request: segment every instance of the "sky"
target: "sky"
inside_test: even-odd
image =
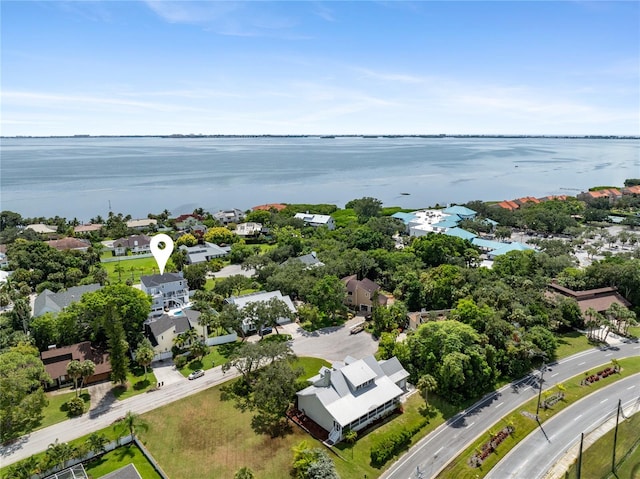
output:
[[[0,134],[4,136],[95,135],[244,134],[449,134],[640,135],[640,1],[492,1],[356,2],[104,1],[1,1],[1,29]]]

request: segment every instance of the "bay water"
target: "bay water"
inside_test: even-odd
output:
[[[243,137],[223,138],[92,137],[88,138],[2,138],[0,145],[0,208],[17,212],[26,217],[55,215],[87,221],[98,214],[105,217],[110,210],[141,217],[168,209],[174,216],[201,207],[213,212],[231,208],[247,209],[262,203],[331,203],[342,207],[351,199],[370,196],[380,199],[386,205],[416,208],[475,200],[503,200],[524,196],[573,195],[594,185],[622,185],[625,178],[640,177],[640,141],[636,139],[423,137],[334,137]]]

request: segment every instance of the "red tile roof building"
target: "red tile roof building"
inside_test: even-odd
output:
[[[265,205],[254,206],[251,211],[255,211],[262,210],[268,211],[273,209],[277,211],[281,211],[287,207],[287,205],[285,204],[263,204]]]

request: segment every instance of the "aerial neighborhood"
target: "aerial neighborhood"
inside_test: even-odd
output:
[[[417,209],[387,206],[371,196],[352,200],[342,208],[329,204],[264,204],[243,211],[231,205],[220,211],[160,212],[137,219],[114,212],[82,222],[63,218],[23,218],[18,212],[2,211],[0,225],[0,385],[1,477],[224,478],[328,478],[421,477],[427,463],[432,477],[484,477],[512,447],[562,409],[602,387],[640,372],[636,349],[640,308],[640,179],[627,179],[624,185],[595,187],[581,194],[481,201]],[[169,235],[175,244],[163,274],[152,254],[151,239],[160,232]],[[142,461],[113,465],[109,457],[123,447],[135,448]],[[569,373],[559,360],[577,354],[590,354],[581,370]],[[441,441],[450,440],[451,447],[421,442],[440,426]],[[521,378],[531,382],[529,392],[514,396]],[[513,406],[498,409],[509,393],[514,393]],[[56,440],[43,445],[37,438],[46,431]],[[496,401],[475,410],[473,405],[488,398]]]

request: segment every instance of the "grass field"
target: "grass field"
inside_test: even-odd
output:
[[[132,280],[134,284],[139,283],[141,275],[150,275],[159,273],[158,267],[155,258],[150,257],[144,258],[137,258],[100,264],[108,273],[108,278],[111,283],[124,282],[128,279]],[[170,271],[172,263],[168,262],[165,270]]]
[[[220,397],[220,385],[186,398],[181,401],[147,413],[142,417],[150,424],[149,431],[140,435],[145,445],[171,479],[230,478],[243,466],[248,466],[259,479],[280,479],[288,476],[293,457],[292,447],[305,440],[313,447],[323,447],[297,427],[292,428],[291,433],[283,437],[274,438],[264,435],[256,435],[251,428],[252,413],[238,410],[232,401],[223,401]],[[301,358],[297,361],[305,370],[305,378],[318,373],[319,366],[329,364],[316,358]]]
[[[558,342],[558,347],[556,351],[556,358],[561,359],[585,350],[593,348],[594,344],[590,343],[585,335],[577,331],[570,331],[572,332],[557,335],[556,338]]]
[[[479,479],[483,477],[516,445],[538,426],[534,420],[523,415],[522,411],[535,414],[537,405],[537,397],[532,399],[493,425],[490,429],[496,431],[509,424],[515,428],[515,433],[505,439],[494,454],[488,456],[481,467],[473,468],[467,465],[467,461],[489,438],[488,431],[480,436],[442,471],[437,477],[441,478],[462,479]],[[619,360],[620,365],[623,369],[621,374],[612,376],[608,379],[600,381],[589,386],[581,386],[580,382],[585,378],[583,374],[574,377],[563,383],[565,390],[565,399],[557,403],[549,410],[541,410],[539,416],[542,423],[583,397],[611,384],[617,379],[621,379],[630,375],[640,372],[640,356]]]
[[[640,478],[640,467],[638,442],[640,438],[640,413],[637,413],[629,419],[620,421],[616,448],[616,458],[617,468],[616,473],[619,479],[632,479],[631,471],[636,467],[636,478]],[[582,479],[605,479],[611,473],[614,433],[613,429],[599,439],[587,449],[583,451],[582,466]],[[577,462],[568,469],[565,479],[577,479]],[[635,446],[636,456],[630,455],[623,464],[619,462]]]
[[[213,367],[225,364],[228,360],[228,358],[234,350],[238,348],[242,343],[238,340],[237,342],[229,343],[211,347],[209,353],[201,359],[195,359],[191,361],[179,370],[182,375],[186,377],[192,372],[199,369],[207,370]]]
[[[133,444],[120,447],[110,452],[105,454],[98,459],[84,465],[85,470],[90,477],[94,478],[98,478],[117,470],[126,465],[132,462],[143,479],[161,479],[161,477],[155,470],[137,446]]]
[[[66,393],[60,394],[47,393],[47,398],[49,402],[48,406],[43,411],[43,418],[37,428],[38,429],[44,428],[63,421],[69,419],[68,412],[66,406],[66,402],[75,397],[76,393],[74,391]],[[85,404],[85,413],[90,407],[90,395],[86,392],[79,394]]]

